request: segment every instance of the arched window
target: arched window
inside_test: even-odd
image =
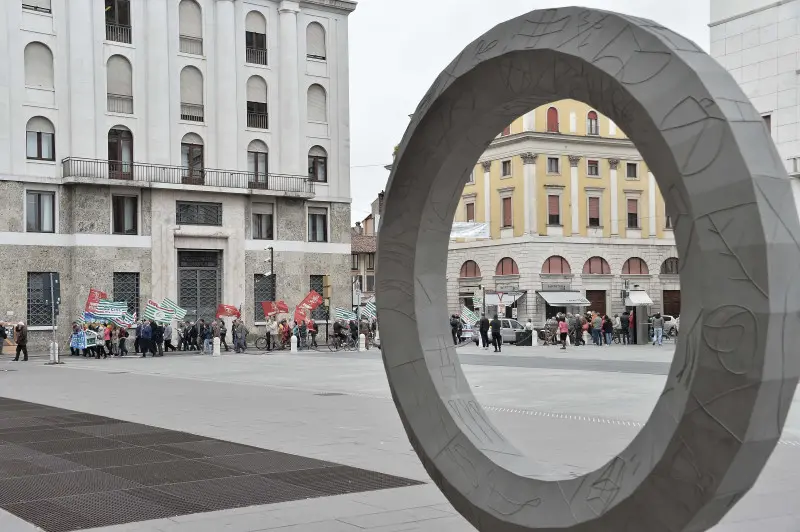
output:
[[[204,122],[203,89],[203,76],[198,68],[191,66],[185,66],[181,72],[180,77],[181,105],[181,119],[189,121],[200,122]]]
[[[262,141],[257,139],[250,142],[247,153],[248,159],[248,171],[251,175],[250,182],[252,188],[266,188],[268,173],[268,146]],[[258,187],[254,186],[254,183],[258,184]]]
[[[497,265],[495,275],[501,276],[512,275],[519,275],[519,272],[517,264],[512,258],[507,257],[500,260]]]
[[[661,268],[660,273],[664,275],[679,275],[679,258],[672,257],[665,260],[662,264]]]
[[[126,57],[119,55],[112,55],[107,62],[107,111],[112,112],[129,114],[133,114],[132,71],[131,64]]]
[[[181,0],[179,7],[179,26],[180,52],[196,55],[203,55],[202,11],[198,3],[194,0]]]
[[[109,178],[114,179],[132,179],[133,145],[133,139],[132,134],[128,128],[124,126],[118,125],[108,131],[108,150],[109,172]]]
[[[309,87],[308,92],[307,110],[308,116],[308,121],[326,123],[327,121],[327,97],[325,89],[320,84],[314,84]]]
[[[597,113],[594,111],[590,111],[587,116],[587,135],[599,135],[599,121]]]
[[[322,60],[326,60],[326,35],[325,30],[322,25],[316,22],[312,22],[307,27],[306,33],[307,41],[307,57],[313,59]]]
[[[611,274],[610,267],[608,263],[605,259],[601,257],[596,256],[592,257],[585,262],[583,269],[583,274],[596,274],[607,275]]]
[[[558,110],[554,107],[550,107],[547,111],[547,115],[546,119],[548,132],[559,132],[559,121]]]
[[[560,256],[551,256],[544,262],[541,273],[546,274],[558,274],[567,275],[571,274],[571,269],[567,260]]]
[[[268,124],[267,85],[264,79],[259,76],[251,76],[247,82],[247,126],[259,129],[268,129]]]
[[[622,270],[622,275],[645,275],[649,274],[649,269],[646,263],[643,259],[637,257],[633,257],[628,259],[624,264]]]
[[[249,11],[245,19],[246,35],[246,63],[268,65],[267,42],[267,25],[266,20],[260,12],[256,11]]]
[[[28,87],[44,89],[54,89],[53,56],[51,50],[44,44],[40,42],[31,42],[24,48],[25,85]]]
[[[27,159],[38,160],[46,160],[51,161],[55,160],[54,131],[54,125],[46,118],[38,116],[30,119],[26,126],[26,155]]]
[[[327,182],[327,162],[328,156],[326,150],[320,146],[314,146],[309,150],[308,161],[308,168],[309,180],[317,182]]]
[[[204,157],[204,143],[202,138],[198,135],[194,133],[188,133],[182,138],[181,145],[181,164],[183,168],[183,183],[190,184],[203,184]]]
[[[464,262],[461,268],[460,273],[460,278],[474,278],[481,277],[481,273],[480,269],[475,261],[469,260]]]

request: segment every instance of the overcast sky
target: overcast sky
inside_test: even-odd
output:
[[[709,0],[578,0],[574,2],[546,0],[359,0],[357,9],[350,17],[350,80],[352,221],[361,220],[369,214],[370,204],[385,186],[389,172],[382,167],[390,163],[393,147],[399,143],[409,122],[408,118],[435,78],[466,45],[497,24],[535,9],[576,5],[606,9],[652,19],[691,39],[707,51],[709,47]]]

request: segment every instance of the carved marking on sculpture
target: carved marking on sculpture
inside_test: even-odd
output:
[[[756,315],[749,309],[740,305],[725,305],[716,308],[707,313],[703,328],[703,339],[706,345],[715,352],[722,367],[732,374],[744,375],[752,370],[754,361],[756,347],[759,341]]]

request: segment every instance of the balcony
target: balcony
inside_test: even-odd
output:
[[[106,22],[106,40],[111,41],[131,44],[131,26],[127,25],[122,25],[110,22]]]
[[[203,56],[203,38],[192,37],[184,35],[180,35],[180,52],[194,55]]]
[[[251,64],[268,65],[268,53],[267,49],[247,47],[246,50],[246,62]]]
[[[247,112],[247,127],[259,129],[268,129],[268,113],[259,113]]]
[[[131,162],[114,161],[68,157],[62,160],[62,178],[76,181],[80,179],[102,179],[125,186],[139,185],[144,186],[155,183],[159,184],[188,185],[277,192],[296,197],[314,197],[314,183],[306,176],[296,176],[277,174],[268,174],[231,170],[205,169]]]
[[[200,104],[181,103],[180,114],[181,121],[182,120],[197,122],[204,122],[204,106]]]
[[[107,111],[116,113],[131,114],[133,113],[133,96],[128,96],[108,93],[107,96]]]

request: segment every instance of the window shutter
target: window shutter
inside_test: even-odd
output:
[[[549,195],[548,198],[548,215],[559,215],[559,196],[555,195]]]
[[[547,131],[552,132],[559,132],[558,123],[558,112],[556,108],[552,107],[547,110]]]
[[[327,106],[325,89],[318,85],[312,85],[308,91],[308,120],[315,122],[327,122]]]
[[[512,227],[512,201],[510,197],[506,198],[503,198],[503,227]]]
[[[132,73],[131,66],[127,59],[119,55],[115,55],[110,57],[107,63],[107,90],[109,94],[114,94],[124,96],[132,96]]]
[[[252,102],[263,103],[267,103],[267,85],[263,78],[259,76],[251,76],[247,82],[247,101]]]
[[[600,214],[600,203],[599,198],[595,197],[589,197],[589,218],[598,218],[599,220]]]
[[[54,133],[54,128],[51,122],[47,118],[37,116],[30,119],[27,124],[26,131],[38,132],[47,133]]]
[[[628,212],[630,214],[637,214],[638,208],[638,201],[635,199],[629,199],[627,200]]]
[[[256,11],[250,11],[246,17],[246,31],[256,33],[262,34],[266,34],[266,21],[264,17],[260,12]]]
[[[325,59],[326,57],[325,31],[321,24],[315,22],[308,25],[307,30],[307,56]]]
[[[54,88],[53,55],[49,48],[44,44],[37,42],[31,42],[24,48],[25,84],[30,87],[38,87],[50,89]]]
[[[200,6],[193,0],[182,0],[179,5],[179,34],[185,36],[195,38],[202,38],[202,16]]]
[[[194,67],[185,67],[181,72],[180,80],[181,80],[181,103],[203,105],[203,80],[202,75],[199,70]]]
[[[470,203],[466,205],[466,213],[467,221],[469,222],[473,222],[475,218],[475,205],[472,203]]]
[[[22,5],[36,7],[42,10],[51,11],[51,0],[24,0]]]

